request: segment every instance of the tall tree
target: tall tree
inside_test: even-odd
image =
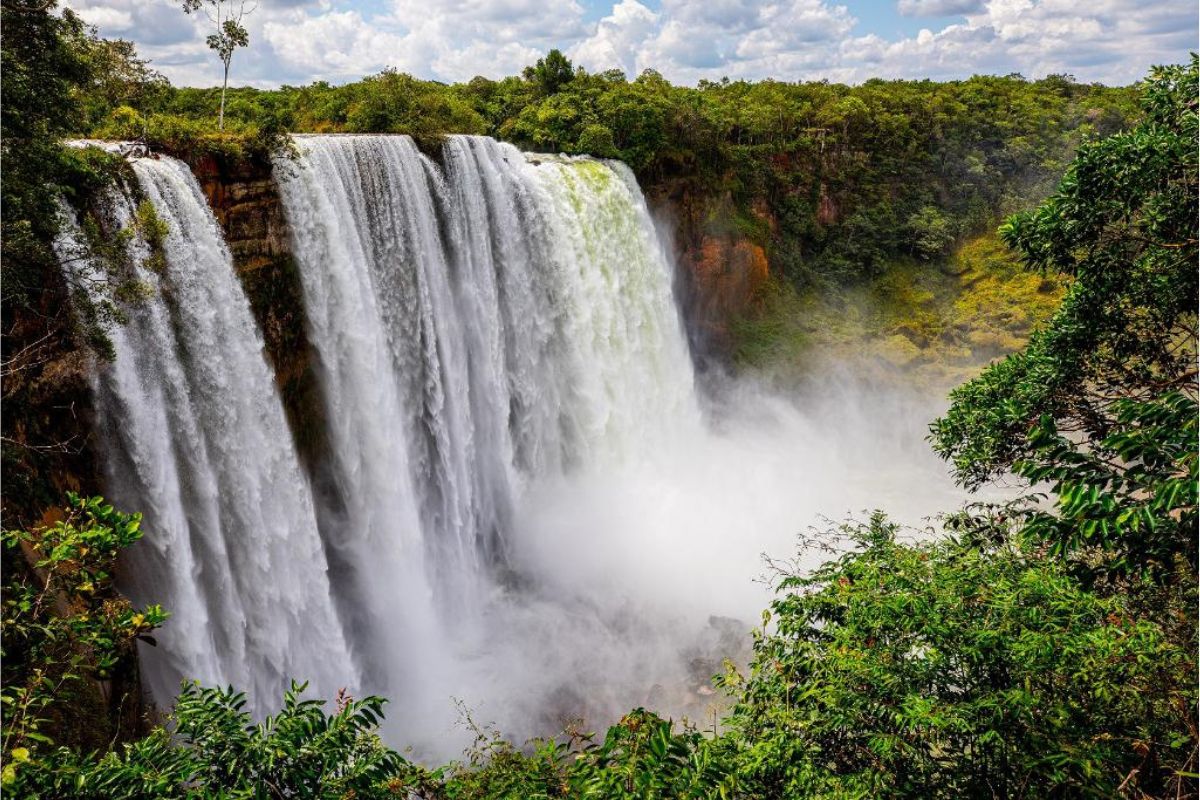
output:
[[[553,48],[545,57],[538,60],[536,65],[526,67],[523,72],[523,77],[528,81],[535,84],[542,95],[547,96],[555,94],[572,81],[575,75],[575,69],[570,60],[560,51]]]
[[[216,32],[206,38],[206,45],[216,52],[223,66],[223,79],[220,104],[218,129],[223,130],[226,94],[232,56],[237,48],[249,46],[249,35],[242,23],[245,17],[256,9],[257,3],[247,6],[245,0],[205,0],[182,0],[182,7],[185,13],[191,14],[202,11],[215,26]]]

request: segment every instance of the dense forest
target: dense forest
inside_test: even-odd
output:
[[[100,137],[140,140],[171,150],[235,154],[268,145],[280,131],[326,133],[405,133],[427,143],[448,132],[491,135],[537,152],[581,153],[622,159],[649,187],[681,184],[708,195],[729,195],[735,208],[730,222],[771,250],[772,268],[792,281],[848,280],[876,274],[900,254],[929,260],[945,254],[957,239],[993,228],[999,217],[1047,194],[1080,141],[1120,130],[1135,113],[1135,90],[1079,84],[1066,75],[1029,82],[1018,75],[951,82],[873,80],[859,86],[813,83],[723,81],[691,87],[674,86],[650,70],[631,80],[619,72],[589,74],[555,51],[518,77],[446,85],[388,71],[341,87],[321,83],[273,90],[234,89],[228,93],[225,132],[213,132],[220,91],[171,88],[133,59],[122,65],[130,92],[116,105],[90,102],[78,124],[78,132]]]
[[[1081,85],[1068,78],[979,77],[948,83],[873,80],[860,85],[725,81],[678,88],[657,75],[587,74],[554,51],[517,77],[444,85],[388,71],[352,84],[229,90],[218,131],[220,91],[171,87],[124,42],[101,40],[75,16],[29,0],[3,0],[3,289],[5,529],[3,536],[3,792],[17,798],[293,797],[550,798],[1178,798],[1198,795],[1197,480],[1197,64],[1158,67],[1134,88]],[[787,324],[763,316],[792,313],[799,296],[882,286],[980,254],[1002,263],[1011,280],[1047,306],[1020,347],[953,391],[949,410],[931,426],[930,441],[966,489],[1005,476],[1023,488],[1015,501],[945,510],[936,540],[912,539],[882,512],[821,532],[830,560],[813,572],[780,564],[749,664],[713,677],[732,704],[728,716],[705,730],[635,708],[606,731],[515,743],[484,727],[462,760],[435,768],[415,763],[378,737],[381,718],[406,712],[378,697],[340,697],[333,708],[305,699],[298,683],[268,720],[251,719],[239,688],[187,684],[166,717],[139,718],[133,650],[168,619],[171,608],[132,606],[113,586],[118,554],[142,537],[140,515],[93,497],[56,498],[45,475],[72,462],[52,433],[64,412],[41,409],[52,357],[75,351],[108,357],[105,335],[140,288],[116,281],[113,297],[72,316],[53,248],[60,198],[85,199],[120,172],[120,158],[61,145],[71,136],[133,140],[188,159],[253,160],[287,144],[287,132],[402,132],[428,147],[445,133],[484,133],[531,149],[621,158],[649,192],[702,203],[715,221],[764,248],[772,283],[734,332],[733,350],[753,361],[777,357]],[[149,206],[134,223],[150,242],[159,224]],[[122,275],[121,235],[111,234],[109,268]],[[38,520],[34,506],[60,509]]]

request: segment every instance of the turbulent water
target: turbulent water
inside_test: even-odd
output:
[[[786,557],[794,536],[822,512],[837,515],[892,487],[901,508],[926,509],[936,483],[911,455],[882,451],[878,415],[858,412],[859,392],[816,421],[786,401],[740,383],[724,392],[725,411],[703,410],[672,291],[671,265],[634,178],[619,162],[525,154],[487,137],[449,137],[436,163],[404,136],[302,136],[273,169],[291,234],[319,385],[324,445],[301,468],[253,319],[214,217],[186,166],[169,158],[132,158],[138,189],[111,193],[108,227],[128,225],[144,197],[168,226],[162,273],[139,268],[151,299],[128,309],[130,323],[113,331],[116,359],[95,369],[94,387],[110,497],[121,507],[146,512],[146,539],[134,548],[127,571],[135,600],[162,604],[174,614],[142,661],[149,691],[165,707],[183,677],[247,688],[258,713],[272,708],[289,677],[311,680],[325,698],[341,687],[392,697],[389,737],[428,756],[449,757],[464,743],[452,697],[515,737],[552,734],[577,714],[597,725],[639,703],[672,713],[707,714],[708,680],[724,655],[736,655],[767,596],[752,580],[764,550]],[[69,278],[83,285],[99,275],[73,222],[59,244]],[[879,480],[885,462],[906,464],[903,474]],[[148,245],[135,236],[132,256],[145,257]],[[901,424],[894,408],[883,424]]]
[[[108,494],[119,507],[142,511],[148,536],[132,552],[130,592],[136,602],[163,604],[173,616],[158,636],[158,647],[144,649],[144,675],[153,698],[167,708],[183,678],[244,687],[262,708],[278,696],[291,676],[304,676],[326,694],[355,679],[340,621],[333,609],[312,497],[297,460],[259,334],[219,228],[188,166],[171,158],[140,158],[131,162],[139,191],[167,226],[162,274],[138,266],[136,278],[149,288],[149,299],[131,310],[129,323],[111,330],[116,358],[93,372],[101,451],[107,456]],[[70,218],[58,246],[77,281],[101,274],[85,258],[79,227]],[[106,205],[110,226],[130,227],[135,211],[131,191],[113,190]],[[146,244],[135,241],[133,259],[144,260]]]
[[[482,137],[451,137],[445,146],[443,170],[420,152],[407,136],[298,137],[299,159],[278,158],[275,172],[291,230],[330,424],[330,455],[322,515],[340,575],[334,590],[372,686],[394,693],[411,683],[411,672],[438,663],[436,649],[447,645],[429,626],[477,626],[486,596],[506,574],[516,499],[529,480],[625,456],[630,450],[650,448],[672,425],[697,416],[691,367],[672,299],[670,271],[636,184],[620,164],[550,158],[532,162],[514,148]]]

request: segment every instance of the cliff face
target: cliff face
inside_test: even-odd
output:
[[[2,378],[3,416],[3,524],[11,529],[38,523],[44,510],[58,504],[67,491],[90,493],[97,491],[100,483],[96,459],[91,447],[93,413],[89,381],[90,357],[75,341],[67,288],[61,272],[49,264],[43,273],[36,305],[6,312]]]
[[[281,385],[294,381],[308,369],[308,347],[304,332],[303,307],[287,223],[271,173],[270,163],[254,160],[225,163],[210,156],[194,160],[190,164],[225,234],[234,262],[262,330],[267,351]]]
[[[314,370],[315,354],[307,339],[302,290],[292,249],[290,232],[268,161],[252,158],[230,163],[210,157],[188,160],[224,232],[240,278],[261,331],[264,343],[301,457],[310,464],[323,445],[324,420]]]
[[[644,187],[655,217],[670,230],[676,265],[676,291],[693,351],[702,363],[708,359],[725,360],[731,349],[730,326],[732,321],[742,316],[754,305],[769,277],[769,264],[764,245],[736,226],[732,200],[727,196],[715,196],[696,191],[685,183]],[[766,208],[755,208],[753,222],[765,232],[774,229],[774,221]]]

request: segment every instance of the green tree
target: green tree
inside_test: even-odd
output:
[[[93,74],[86,56],[87,29],[71,10],[54,15],[53,6],[34,0],[4,0],[0,6],[5,34],[1,43],[4,101],[0,113],[0,152],[5,168],[0,174],[3,209],[3,295],[6,302],[5,333],[12,328],[12,305],[29,306],[46,287],[45,273],[56,267],[49,243],[57,230],[59,188],[71,184],[72,165],[59,142],[82,122],[79,88],[88,85]]]
[[[1058,430],[1055,420],[1046,414],[1029,431],[1030,455],[1014,464],[1015,472],[1033,484],[1050,483],[1055,502],[1050,510],[1034,500],[1022,510],[1027,521],[1023,533],[1033,543],[1047,543],[1055,555],[1099,554],[1099,559],[1084,560],[1081,566],[1102,576],[1110,571],[1121,575],[1144,573],[1167,581],[1194,574],[1198,566],[1196,533],[1200,520],[1197,509],[1198,471],[1197,442],[1200,437],[1200,410],[1194,398],[1180,391],[1147,401],[1120,399],[1111,405],[1113,419],[1106,436],[1083,445]]]
[[[90,69],[89,80],[75,90],[83,108],[82,131],[100,126],[114,109],[123,109],[144,112],[162,101],[170,89],[167,79],[149,66],[149,62],[139,57],[132,42],[124,40],[109,40],[91,36],[85,42],[85,53]]]
[[[218,121],[218,130],[224,130],[225,104],[228,81],[232,57],[236,49],[249,46],[249,35],[242,23],[245,17],[256,8],[257,4],[247,8],[245,0],[182,0],[182,9],[189,15],[202,10],[215,27],[215,32],[206,37],[206,45],[218,55],[223,67],[223,74]]]
[[[946,255],[955,238],[951,222],[934,206],[924,206],[908,219],[907,227],[912,238],[912,249],[918,257],[927,260],[932,260]]]
[[[128,703],[124,693],[137,693],[136,674],[128,674],[138,639],[154,644],[150,632],[167,618],[158,605],[135,609],[114,589],[112,573],[118,553],[141,538],[140,515],[121,513],[98,497],[86,498],[70,495],[61,519],[42,528],[3,532],[4,577],[2,585],[3,637],[3,739],[2,748],[7,760],[3,778],[6,788],[42,760],[57,734],[76,741],[94,739],[113,727],[106,708],[94,709],[98,682],[108,684],[114,713]],[[85,716],[99,713],[99,720]]]
[[[258,723],[244,710],[245,696],[231,689],[204,688],[185,682],[171,717],[171,730],[159,726],[147,736],[112,751],[97,759],[63,749],[55,753],[55,760],[24,765],[17,773],[20,789],[35,797],[86,800],[129,800],[212,797],[283,798],[390,798],[405,795],[415,770],[399,754],[384,745],[377,734],[385,701],[375,696],[357,700],[342,696],[332,715],[323,710],[324,701],[303,698],[304,684],[295,684],[284,694],[282,710]]]
[[[730,796],[736,777],[729,771],[728,742],[707,737],[689,726],[679,729],[670,721],[640,707],[633,710],[608,729],[600,742],[588,733],[570,732],[560,740],[535,740],[523,748],[516,747],[496,733],[473,725],[477,738],[466,763],[456,763],[413,779],[412,790],[427,800],[450,798],[457,800],[540,800],[544,798],[577,798],[589,800],[696,800]]]
[[[544,58],[538,59],[535,65],[526,67],[522,73],[525,80],[535,85],[542,97],[549,96],[558,93],[575,78],[575,70],[569,59],[558,49],[551,49]]]
[[[740,695],[732,720],[740,788],[751,798],[960,798],[1151,797],[1184,796],[1196,788],[1188,776],[1196,742],[1187,725],[1196,703],[1194,634],[1182,641],[1174,636],[1172,618],[1192,611],[1195,596],[1189,591],[1174,592],[1153,619],[1141,612],[1135,595],[1092,591],[1074,577],[1070,564],[1022,546],[1011,516],[999,511],[958,515],[949,522],[952,536],[939,541],[911,544],[881,515],[822,535],[852,546],[852,551],[810,573],[783,570],[770,614],[775,627],[757,634],[753,664],[743,686],[736,672],[727,679]]]
[[[569,778],[575,796],[597,800],[620,800],[627,798],[686,800],[724,796],[734,787],[734,777],[729,771],[722,741],[709,739],[694,729],[676,730],[672,722],[640,707],[631,712],[608,730],[603,741],[598,746],[585,748],[570,769]]]
[[[1061,308],[1045,329],[1035,333],[1026,349],[991,367],[952,394],[952,407],[931,429],[937,451],[951,461],[960,480],[973,487],[1027,459],[1037,460],[1038,441],[1029,434],[1044,417],[1056,430],[1090,443],[1104,439],[1119,426],[1122,401],[1150,401],[1174,391],[1196,398],[1197,204],[1197,61],[1187,66],[1154,68],[1143,89],[1144,118],[1129,131],[1083,145],[1055,194],[1037,210],[1012,217],[1000,231],[1030,269],[1067,276],[1071,283]]]
[[[615,144],[612,130],[605,126],[597,124],[592,124],[586,126],[580,134],[576,147],[579,152],[603,158],[612,158],[619,155]]]

